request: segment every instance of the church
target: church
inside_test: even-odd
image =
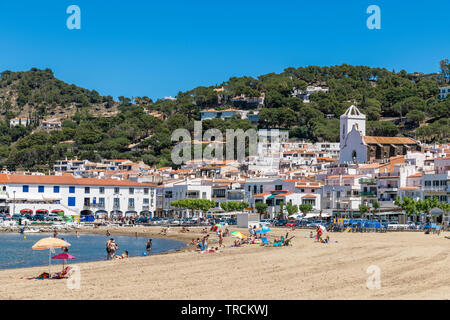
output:
[[[410,138],[404,137],[388,137],[366,136],[366,116],[360,112],[356,106],[352,105],[347,110],[340,118],[340,164],[354,163],[380,162],[393,156],[404,155],[409,151],[421,151],[421,145],[416,141]]]

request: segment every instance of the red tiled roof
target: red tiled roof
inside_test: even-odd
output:
[[[419,172],[408,176],[408,178],[413,178],[422,177],[422,172]]]
[[[316,195],[308,194],[302,197],[303,198],[317,198],[317,196]]]
[[[257,194],[252,197],[262,197],[271,195],[271,193],[259,193],[261,194]]]
[[[0,174],[0,183],[9,184],[31,184],[54,185],[80,185],[103,186],[134,186],[138,187],[151,186],[155,186],[154,184],[142,183],[127,180],[107,179],[85,178],[76,178],[70,175],[59,176],[37,175],[14,175]]]

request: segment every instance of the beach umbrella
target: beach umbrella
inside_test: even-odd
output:
[[[235,231],[230,233],[231,235],[241,239],[245,239],[247,237],[244,234],[238,231]]]
[[[56,255],[51,258],[54,259],[59,259],[63,260],[63,272],[64,270],[64,265],[67,259],[76,259],[75,257],[67,253],[62,253],[57,255]]]
[[[53,238],[49,237],[51,238],[44,238],[35,243],[32,247],[33,250],[44,250],[49,249],[49,273],[50,275],[51,267],[51,253],[55,248],[59,248],[71,246],[69,245],[71,244],[63,240],[57,238]]]
[[[218,227],[223,227],[223,225],[219,223],[218,223],[214,225]]]
[[[263,226],[261,230],[266,232],[270,232],[272,230],[267,226]]]

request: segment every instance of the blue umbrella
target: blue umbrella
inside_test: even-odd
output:
[[[268,227],[266,226],[263,226],[262,229],[262,231],[269,232],[272,230]]]

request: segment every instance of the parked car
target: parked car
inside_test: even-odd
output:
[[[46,217],[47,218],[45,214],[39,214],[39,213],[34,216],[35,221],[46,221]]]
[[[276,226],[285,226],[287,222],[287,220],[282,219],[280,220],[276,220],[274,224]]]
[[[55,213],[51,213],[47,215],[47,221],[64,221],[64,218]]]
[[[136,221],[136,223],[140,224],[141,223],[147,223],[149,219],[148,217],[139,217]]]

